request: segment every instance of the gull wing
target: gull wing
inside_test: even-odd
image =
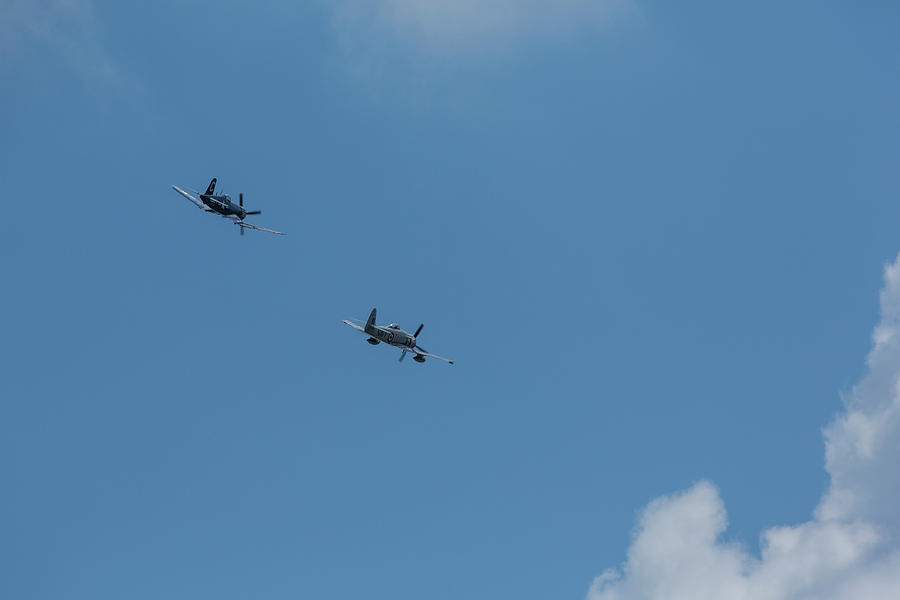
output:
[[[345,320],[342,322],[361,332],[365,333],[365,329],[359,325],[354,323],[349,320]]]
[[[184,190],[178,187],[173,185],[172,188],[181,195],[183,196],[194,204],[199,208],[207,212],[211,212],[200,200]]]
[[[239,221],[235,220],[235,224],[240,227],[254,230],[266,232],[279,235],[286,235],[285,233],[253,225]]]
[[[453,360],[442,357],[429,353],[420,347],[416,345],[415,353],[422,356],[426,356],[435,359],[441,360],[447,362],[452,365],[455,364]]]

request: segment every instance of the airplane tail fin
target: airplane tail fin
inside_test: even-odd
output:
[[[216,178],[213,178],[210,183],[205,193],[205,195],[212,195],[214,192],[217,180]]]
[[[375,326],[376,316],[376,308],[373,308],[369,316],[365,329],[368,333],[370,328]]]

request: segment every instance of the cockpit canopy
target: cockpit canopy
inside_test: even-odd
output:
[[[388,328],[395,329],[400,329],[398,324],[392,323],[388,325]]]

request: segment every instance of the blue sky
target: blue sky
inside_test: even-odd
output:
[[[885,266],[898,253],[899,9],[889,3],[747,2],[714,8],[699,2],[462,2],[454,6],[405,0],[287,3],[157,2],[150,5],[79,0],[66,3],[12,1],[0,26],[0,173],[5,201],[0,401],[0,548],[2,596],[21,598],[217,597],[584,598],[595,576],[625,560],[642,507],[656,498],[710,480],[729,513],[724,538],[757,555],[761,530],[807,521],[829,487],[821,435],[865,373]],[[422,345],[458,364],[398,362],[396,352],[370,346],[340,320],[364,316],[376,305],[381,319],[413,328],[423,321]],[[285,238],[248,232],[196,210],[168,186],[203,187],[211,179],[262,213],[253,222],[288,232]]]

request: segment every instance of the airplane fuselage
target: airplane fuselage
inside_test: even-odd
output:
[[[247,213],[240,205],[233,203],[228,195],[214,195],[200,194],[200,198],[204,205],[215,213],[228,217],[234,217],[243,220]]]
[[[416,338],[409,333],[397,327],[386,327],[370,325],[365,328],[365,332],[377,341],[401,348],[412,349],[416,344]]]

